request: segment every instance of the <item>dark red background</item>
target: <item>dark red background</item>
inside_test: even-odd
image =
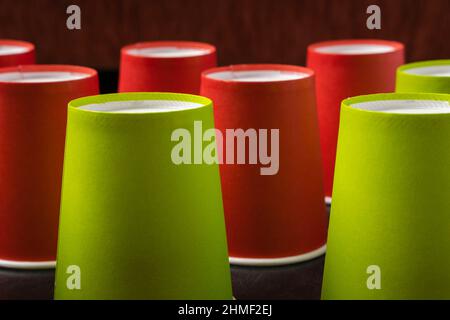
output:
[[[270,63],[305,64],[306,46],[312,42],[331,39],[368,37],[403,41],[406,45],[408,61],[450,57],[450,44],[448,33],[450,29],[450,0],[210,0],[26,0],[0,0],[0,38],[14,38],[32,41],[37,44],[38,63],[65,63],[85,65],[104,70],[113,70],[118,68],[120,47],[126,44],[147,40],[193,40],[210,42],[218,47],[220,65],[243,63]],[[66,8],[71,4],[80,5],[82,13],[82,30],[72,32],[66,28]],[[366,8],[372,4],[378,4],[382,11],[382,29],[374,31],[366,29]]]

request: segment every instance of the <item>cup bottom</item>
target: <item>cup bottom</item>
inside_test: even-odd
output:
[[[230,264],[240,266],[270,267],[275,266],[279,266],[299,263],[314,259],[324,254],[326,250],[326,244],[321,247],[315,250],[300,255],[294,256],[285,257],[277,258],[246,258],[230,257],[229,260]]]
[[[53,269],[56,265],[56,261],[18,261],[6,260],[0,259],[0,268],[18,269],[29,270],[49,269]]]

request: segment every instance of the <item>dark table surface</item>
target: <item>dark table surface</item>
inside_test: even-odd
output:
[[[320,299],[324,260],[324,256],[302,263],[278,267],[243,267],[233,266],[231,267],[234,296],[238,299],[299,299],[303,300]],[[0,300],[9,299],[53,299],[54,274],[54,270],[44,270],[30,271],[6,269],[0,269]]]
[[[280,267],[267,268],[231,267],[232,275],[234,296],[238,299],[319,299],[322,279],[324,256],[318,258],[304,263]],[[5,269],[0,269],[0,299],[53,299],[54,270],[25,271]]]

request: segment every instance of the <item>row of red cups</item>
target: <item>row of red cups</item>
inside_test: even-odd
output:
[[[403,63],[403,45],[396,42],[376,40],[325,41],[308,47],[308,68],[282,65],[244,65],[216,68],[216,49],[212,45],[190,42],[147,42],[124,47],[121,53],[119,92],[172,92],[200,94],[213,99],[216,128],[224,133],[227,129],[279,130],[277,169],[274,174],[261,175],[261,164],[248,164],[224,163],[220,165],[230,259],[232,263],[247,265],[275,265],[304,261],[321,255],[325,251],[327,219],[323,198],[331,195],[340,106],[341,100],[354,95],[394,91],[395,69]],[[95,70],[80,67],[35,65],[0,69],[0,151],[2,155],[0,161],[0,266],[25,267],[49,267],[55,259],[59,202],[65,131],[66,104],[70,99],[98,93],[98,79]],[[0,41],[0,66],[34,63],[34,46],[23,44],[27,49],[16,54],[2,54],[2,46],[7,51],[21,43]],[[10,81],[8,74],[23,74],[57,72],[87,75],[81,78],[47,81]],[[228,137],[224,134],[224,146]]]

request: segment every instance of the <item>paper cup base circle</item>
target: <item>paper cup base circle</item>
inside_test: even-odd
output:
[[[54,269],[56,265],[56,261],[18,261],[6,260],[0,259],[0,268],[18,269],[29,270],[51,269]]]
[[[322,255],[326,252],[326,245],[325,245],[317,249],[301,255],[287,257],[277,258],[246,258],[230,257],[229,261],[231,265],[242,266],[268,267],[287,265],[294,264],[311,260],[318,257]]]
[[[331,205],[332,199],[331,197],[325,197],[325,202],[327,205]]]

